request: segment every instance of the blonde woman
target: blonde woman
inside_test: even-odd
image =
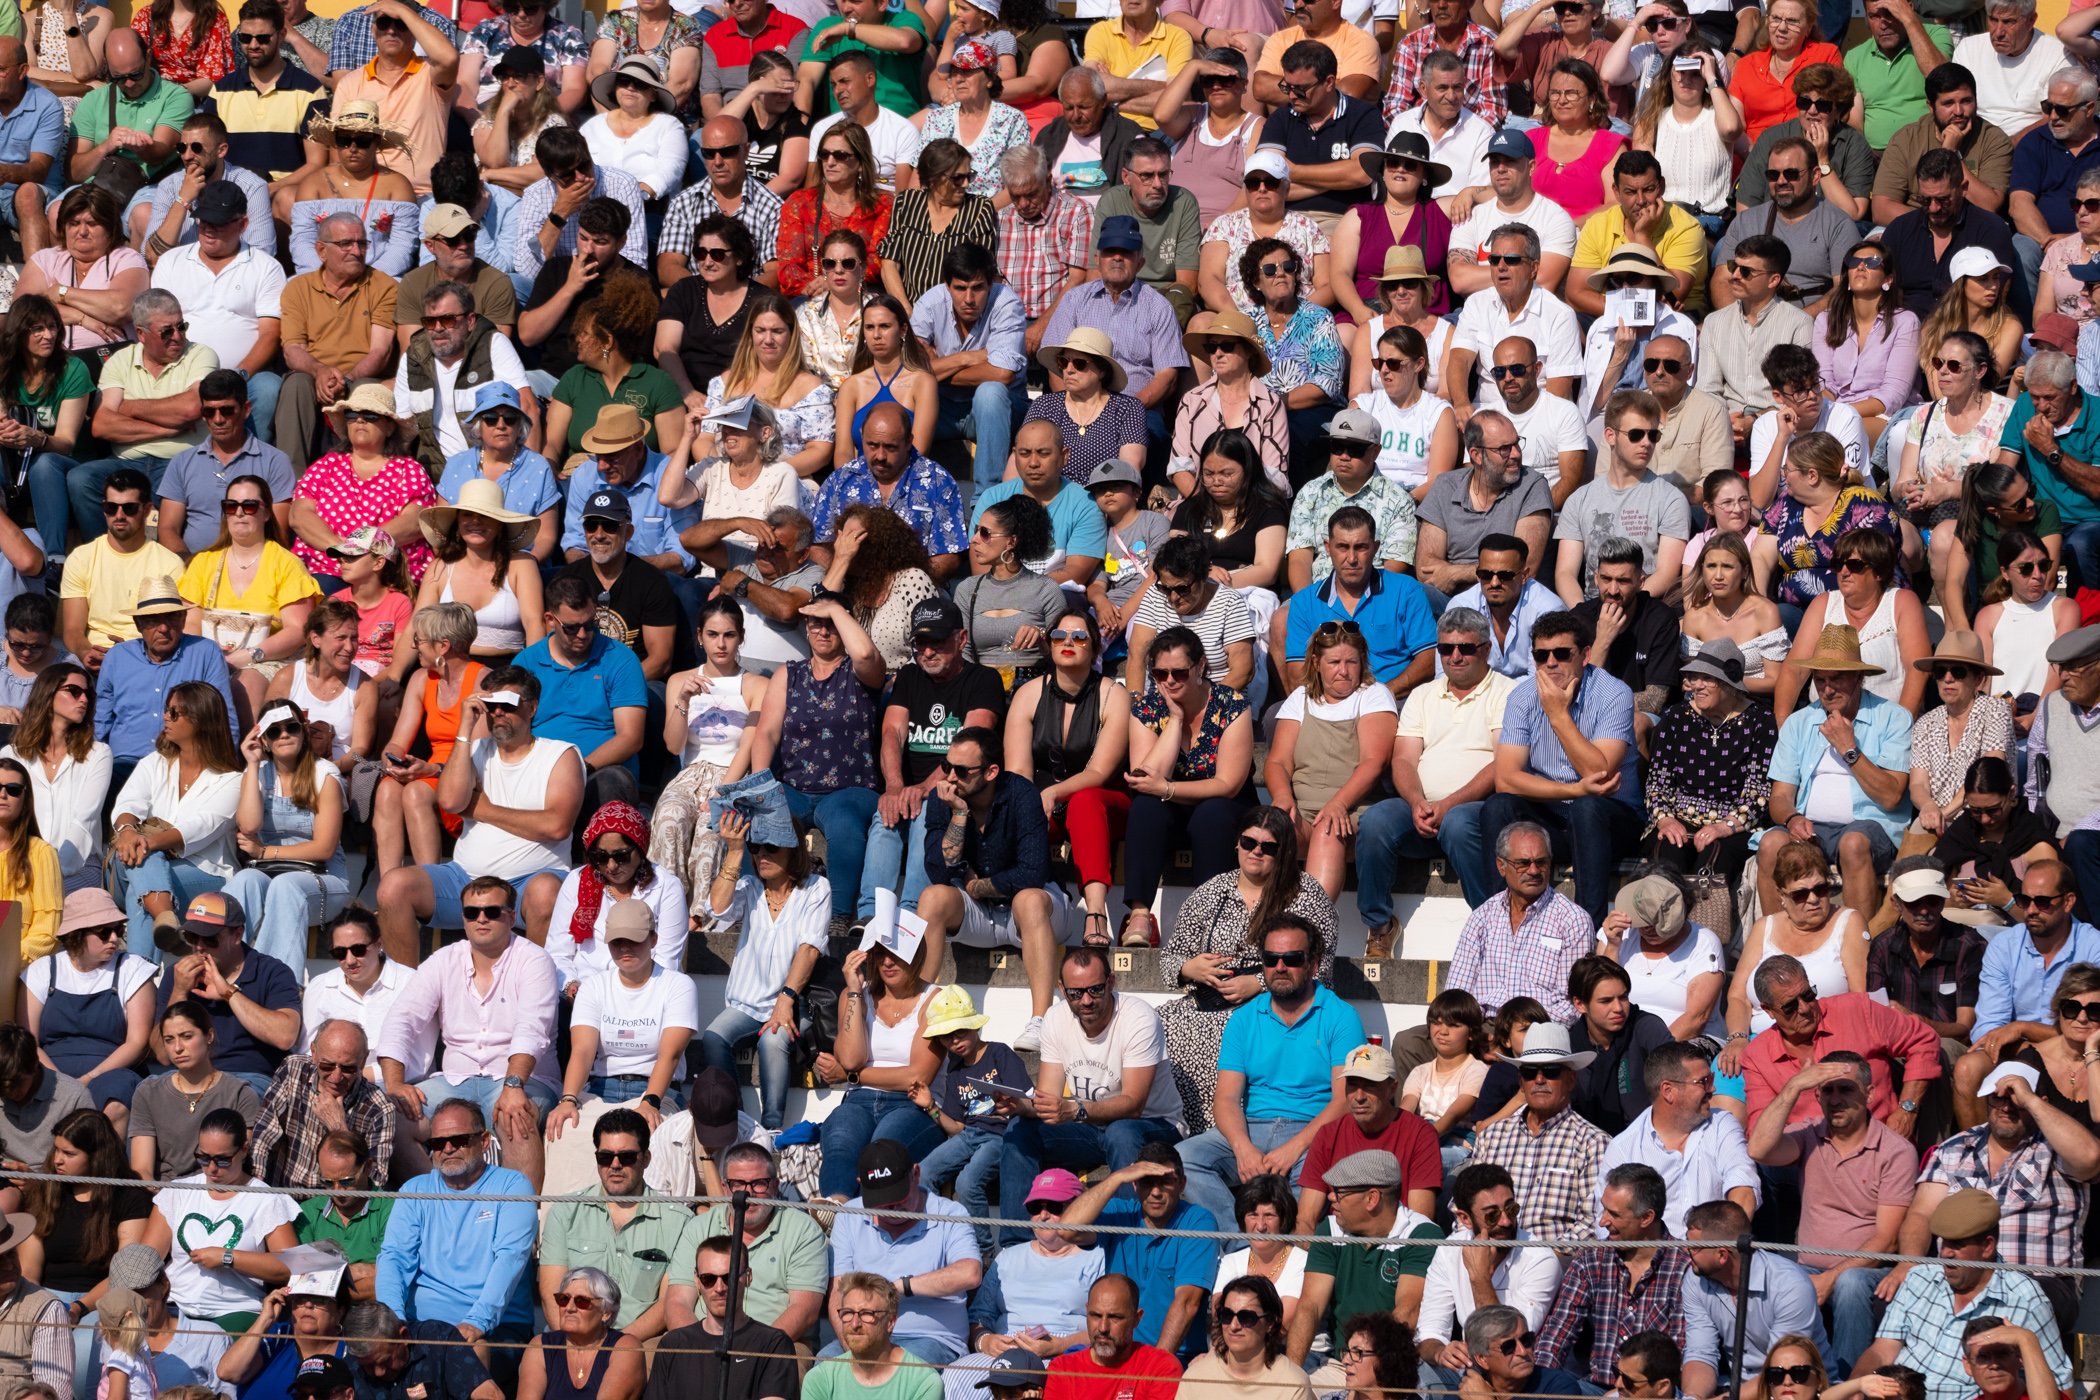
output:
[[[483,180],[518,195],[545,175],[536,157],[536,141],[548,127],[569,125],[561,113],[558,88],[547,81],[544,60],[535,44],[516,44],[497,59],[491,71],[499,86],[471,130]]]
[[[833,460],[836,396],[832,383],[808,365],[798,316],[786,299],[766,289],[754,289],[743,332],[727,371],[707,381],[703,412],[712,417],[729,401],[750,395],[771,411],[780,444],[780,454],[801,480],[812,481]],[[695,460],[704,459],[717,451],[713,433],[703,425],[695,434]],[[855,301],[853,317],[857,327],[859,304]]]
[[[1791,641],[1776,604],[1755,589],[1751,551],[1741,535],[1723,531],[1706,542],[1686,593],[1680,649],[1688,660],[1706,643],[1726,639],[1737,646],[1743,658],[1743,689],[1754,696],[1769,697],[1776,687],[1779,666],[1790,651]]]
[[[1632,148],[1653,153],[1663,168],[1666,189],[1699,219],[1710,240],[1718,240],[1733,196],[1733,148],[1743,129],[1742,117],[1722,85],[1717,57],[1694,40],[1665,61],[1664,81],[1652,81],[1645,89],[1635,118]],[[1679,59],[1695,60],[1697,67],[1678,67]]]
[[[705,517],[732,517],[757,524],[779,507],[799,507],[802,489],[793,468],[781,459],[781,439],[772,410],[755,396],[746,395],[726,401],[700,419],[688,419],[685,435],[667,461],[658,486],[658,502],[674,509],[702,506]],[[748,549],[757,549],[759,540],[752,530],[736,529],[725,538]],[[703,454],[698,444],[704,440],[720,450]]]
[[[2009,302],[2011,271],[1989,249],[1970,245],[1955,253],[1948,265],[1951,285],[1920,328],[1918,343],[1921,364],[1929,364],[1948,335],[1957,329],[1978,333],[1990,347],[1993,372],[1986,382],[2003,383],[2018,359],[2025,328]],[[1927,395],[1937,397],[1936,377],[1927,375]]]

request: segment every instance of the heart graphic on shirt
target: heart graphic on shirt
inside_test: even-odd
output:
[[[184,1215],[176,1228],[175,1237],[177,1243],[186,1254],[201,1250],[238,1248],[243,1234],[243,1221],[234,1216],[214,1220],[193,1212]]]

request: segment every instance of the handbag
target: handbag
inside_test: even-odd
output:
[[[321,875],[324,863],[317,861],[293,859],[279,857],[266,860],[252,860],[248,867],[273,878],[289,874],[302,874]]]
[[[1715,842],[1708,849],[1698,866],[1686,875],[1693,897],[1688,916],[1692,923],[1712,929],[1726,942],[1731,938],[1735,914],[1733,889],[1730,882],[1718,869],[1720,842]]]
[[[180,162],[171,159],[158,169],[149,171],[141,161],[123,152],[113,152],[104,156],[86,182],[109,192],[116,201],[120,209],[128,205],[134,196],[149,183],[155,182]],[[109,130],[116,130],[120,85],[112,81],[107,87]]]

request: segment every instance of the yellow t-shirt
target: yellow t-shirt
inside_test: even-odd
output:
[[[1669,204],[1666,226],[1656,251],[1665,267],[1691,273],[1692,285],[1684,300],[1688,310],[1702,309],[1707,303],[1708,251],[1704,230],[1695,217],[1680,205]],[[1581,226],[1571,262],[1569,277],[1586,274],[1602,268],[1616,249],[1626,242],[1624,212],[1615,202],[1593,213]]]
[[[266,542],[256,575],[246,590],[235,594],[220,570],[226,551],[209,549],[195,555],[179,580],[179,592],[186,601],[206,609],[268,615],[273,633],[281,629],[281,610],[287,605],[318,596],[320,591],[313,576],[294,554],[273,542]]]
[[[1379,77],[1381,54],[1376,39],[1368,30],[1342,25],[1332,37],[1317,41],[1323,43],[1334,53],[1338,77],[1363,76],[1375,80]],[[1282,56],[1291,45],[1307,37],[1302,26],[1293,25],[1277,31],[1265,43],[1255,70],[1280,75],[1282,71]]]
[[[128,555],[115,550],[106,535],[67,555],[60,585],[60,600],[85,599],[88,605],[88,639],[91,645],[109,648],[140,635],[128,611],[137,603],[140,584],[151,575],[177,576],[183,571],[182,559],[153,540]]]
[[[1186,30],[1159,18],[1145,41],[1133,42],[1128,35],[1122,17],[1098,20],[1086,32],[1083,57],[1088,61],[1103,60],[1111,73],[1118,77],[1168,80],[1193,57],[1193,39]],[[1157,129],[1157,122],[1151,117],[1126,112],[1131,119],[1148,130]]]

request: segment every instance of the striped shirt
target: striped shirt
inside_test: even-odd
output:
[[[998,232],[996,211],[987,197],[967,195],[943,232],[933,231],[926,190],[911,189],[896,195],[889,229],[878,250],[881,258],[894,264],[903,287],[905,305],[914,305],[925,291],[943,280],[945,262],[950,252],[963,244],[975,243],[996,254]]]
[[[268,92],[258,89],[245,65],[217,80],[200,109],[216,112],[228,130],[228,164],[258,172],[273,181],[305,164],[304,140],[313,119],[326,113],[330,92],[317,78],[288,63]]]

